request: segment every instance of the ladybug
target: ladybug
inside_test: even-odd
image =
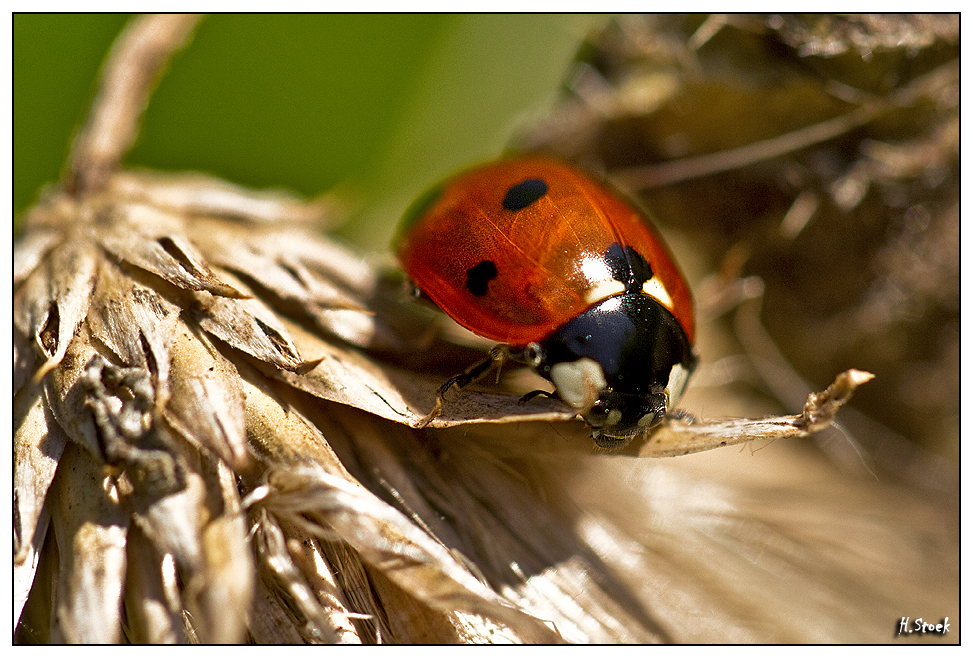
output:
[[[691,294],[664,242],[643,213],[608,186],[561,162],[541,157],[523,157],[495,162],[466,172],[438,186],[415,202],[405,215],[396,251],[401,265],[413,284],[456,322],[476,334],[501,343],[486,360],[445,383],[426,422],[438,414],[444,393],[453,385],[465,385],[488,370],[492,362],[508,358],[525,363],[556,386],[555,396],[585,418],[599,447],[616,447],[663,421],[683,393],[697,360],[694,345],[694,314]]]

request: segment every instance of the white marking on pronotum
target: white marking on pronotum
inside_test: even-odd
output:
[[[573,408],[583,413],[589,410],[598,399],[600,393],[607,385],[603,371],[600,365],[592,359],[585,357],[575,361],[559,363],[552,366],[551,371],[551,379],[557,389],[559,397]]]
[[[690,371],[679,364],[675,364],[671,369],[666,390],[668,398],[667,411],[676,405],[687,387]]]

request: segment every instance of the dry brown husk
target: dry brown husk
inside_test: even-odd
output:
[[[830,426],[835,412],[871,374],[849,369],[821,394],[809,396],[802,414],[751,420],[708,420],[726,404],[692,393],[685,403],[699,418],[669,424],[612,455],[595,450],[584,426],[553,399],[517,404],[524,373],[448,398],[444,413],[428,429],[416,429],[450,367],[467,365],[479,352],[429,330],[432,316],[404,299],[394,277],[316,233],[330,206],[273,192],[254,192],[205,176],[119,169],[160,64],[192,31],[189,17],[146,17],[135,20],[112,51],[92,117],[75,144],[69,175],[30,210],[16,250],[14,292],[14,499],[15,637],[18,642],[610,643],[695,642],[891,642],[900,616],[957,619],[957,528],[948,496],[931,502],[919,490],[851,475],[796,439]],[[701,450],[758,440],[760,449]]]

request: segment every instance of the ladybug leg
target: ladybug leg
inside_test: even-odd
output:
[[[462,373],[449,378],[438,388],[434,406],[431,412],[421,419],[417,425],[420,429],[425,427],[433,420],[441,414],[445,395],[454,386],[461,389],[475,381],[487,373],[495,365],[497,369],[497,382],[499,382],[500,372],[503,363],[508,360],[509,354],[506,346],[498,345],[490,350],[489,355],[482,360],[473,364]]]
[[[518,404],[523,405],[535,398],[541,396],[551,399],[560,399],[560,397],[556,391],[552,392],[541,390],[534,390],[522,396],[518,402]]]

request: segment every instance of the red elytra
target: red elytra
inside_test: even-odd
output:
[[[560,162],[538,156],[504,160],[465,172],[438,187],[407,215],[406,228],[398,243],[397,254],[404,270],[425,294],[459,324],[479,335],[508,345],[522,346],[538,341],[608,296],[620,293],[619,283],[606,264],[606,254],[613,244],[633,249],[651,267],[652,283],[644,289],[670,311],[682,327],[691,345],[694,341],[694,315],[691,294],[665,243],[644,214],[607,186]],[[518,185],[541,181],[547,188],[523,207],[505,208],[506,194]]]

